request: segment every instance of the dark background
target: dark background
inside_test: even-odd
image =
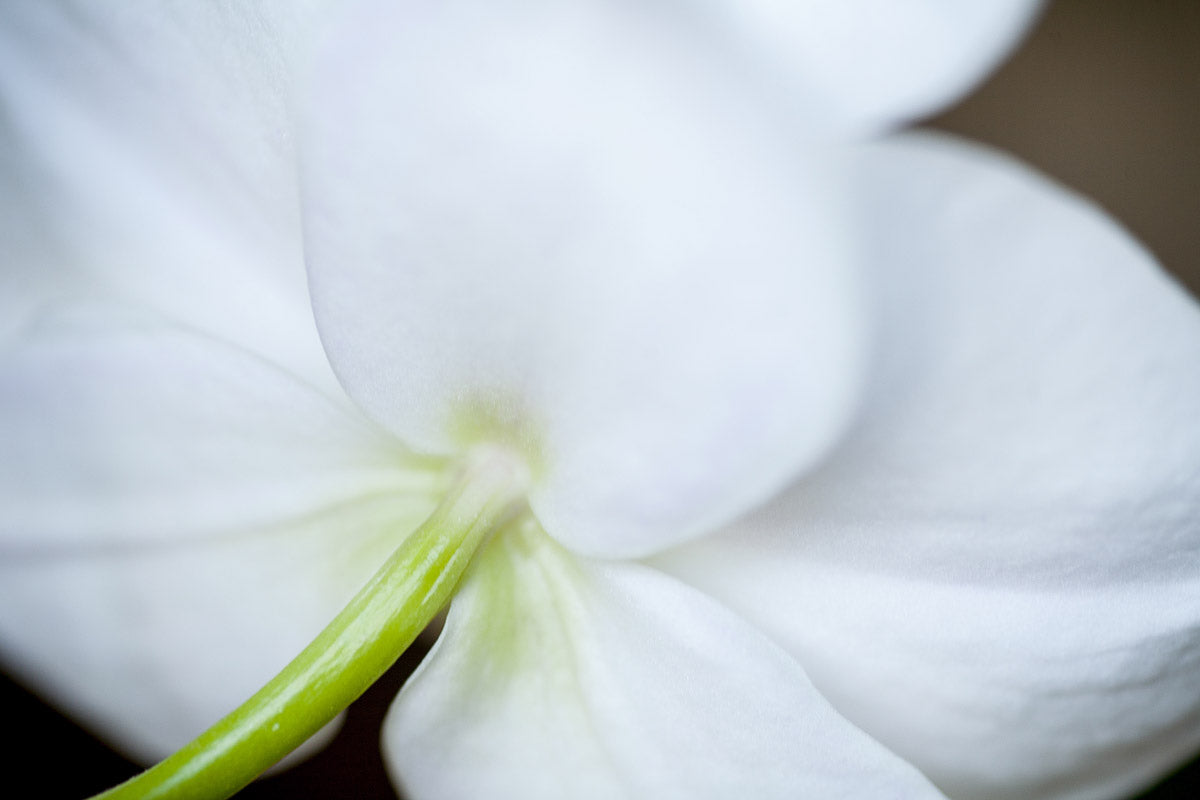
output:
[[[1052,4],[1022,49],[978,92],[930,124],[1008,149],[1063,182],[1093,197],[1129,227],[1195,294],[1200,294],[1200,4],[1195,0],[1063,0]],[[11,788],[30,780],[39,798],[81,798],[120,782],[138,769],[9,680],[0,680],[0,709],[13,741],[0,750],[4,775]],[[353,798],[360,800],[394,798],[379,757],[378,732],[387,704],[424,654],[424,646],[414,646],[388,675],[351,708],[345,726],[332,745],[308,761],[282,775],[266,778],[238,794],[247,800]],[[1139,800],[1192,800],[1200,787],[1200,759]]]

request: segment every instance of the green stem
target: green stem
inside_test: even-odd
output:
[[[502,454],[485,454],[472,460],[438,507],[419,529],[405,539],[384,565],[339,614],[292,662],[252,697],[175,754],[124,783],[96,796],[94,800],[160,799],[217,800],[231,796],[329,722],[387,670],[449,599],[475,551],[488,533],[507,525],[522,508],[526,477],[523,468]]]

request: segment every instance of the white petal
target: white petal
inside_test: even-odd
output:
[[[207,188],[238,207],[228,217],[294,214],[296,179],[293,163],[291,108],[297,81],[302,80],[321,20],[321,0],[188,3],[176,1],[135,0],[113,6],[70,0],[16,4],[6,10],[0,29],[5,42],[4,96],[18,131],[50,133],[50,140],[20,139],[48,162],[79,156],[55,151],[66,139],[87,146],[85,131],[66,129],[69,113],[108,136],[124,135],[168,180],[186,177],[192,191]],[[119,147],[118,141],[91,142],[90,151]]]
[[[0,561],[0,640],[6,667],[129,756],[146,764],[158,760],[182,746],[254,693],[306,646],[369,578],[403,535],[419,524],[430,505],[422,498],[398,494],[368,497],[334,509],[316,510],[309,516],[224,537],[153,546],[78,549],[62,552],[4,553]]]
[[[93,547],[142,542],[177,542],[183,538],[251,528],[390,489],[410,481],[411,457],[388,435],[356,415],[345,402],[332,400],[255,356],[185,330],[148,321],[114,324],[76,313],[0,358],[0,432],[5,459],[0,460],[0,539],[6,548],[51,550],[71,545]]]
[[[188,323],[255,349],[311,379],[333,383],[313,330],[300,251],[297,191],[288,97],[294,74],[301,69],[314,15],[298,4],[287,4],[280,14],[274,4],[125,3],[118,6],[50,2],[13,4],[0,19],[0,104],[6,120],[0,134],[0,249],[6,260],[4,323],[10,331],[48,300],[110,294],[150,305]]]
[[[924,116],[952,103],[980,82],[1019,40],[1040,6],[1039,0],[747,0],[718,0],[697,4],[710,14],[711,23],[733,33],[749,57],[782,74],[784,88],[795,95],[798,106],[814,126],[835,132],[865,134]]]
[[[658,563],[732,604],[791,648],[839,710],[917,765],[956,798],[1111,797],[1146,783],[1200,744],[1200,384],[1200,309],[1097,210],[1000,156],[937,139],[912,138],[874,147],[865,164],[874,222],[882,320],[874,382],[861,420],[826,467],[727,534]]]
[[[384,748],[393,777],[414,800],[473,798],[690,798],[940,798],[922,776],[838,717],[812,687],[798,665],[742,621],[695,591],[645,567],[575,559],[531,525],[491,545],[453,603],[446,628],[431,655],[402,691],[385,721]]]
[[[1080,578],[1193,575],[1200,542],[1195,523],[1200,476],[1200,306],[1155,265],[1151,257],[1091,204],[1062,190],[1005,157],[944,138],[913,136],[866,149],[863,188],[873,245],[877,344],[864,412],[827,468],[802,483],[785,503],[807,516],[855,523],[850,530],[806,536],[815,550],[852,548],[858,563],[963,577],[976,574],[965,566],[985,557],[995,571],[1025,578],[1061,579],[1066,569]]]
[[[460,0],[405,13],[375,7],[347,27],[324,69],[325,84],[304,150],[306,240],[314,307],[329,356],[346,389],[366,410],[415,447],[443,453],[475,438],[502,438],[532,453],[541,477],[532,501],[547,530],[576,549],[606,555],[644,553],[713,527],[765,497],[827,450],[852,410],[858,372],[858,300],[842,234],[838,187],[814,160],[703,44],[639,6],[593,2],[501,4]]]
[[[802,663],[816,686],[843,715],[919,768],[955,800],[1022,800],[1124,797],[1176,766],[1200,747],[1200,581],[1120,585],[1005,588],[965,582],[946,584],[834,567],[797,555],[795,550],[752,542],[740,547],[701,547],[668,557],[665,568],[714,594],[752,619]]]
[[[120,327],[77,316],[5,355],[0,366],[0,589],[0,641],[20,673],[136,755],[152,759],[176,748],[253,692],[306,644],[429,510],[440,479],[423,471],[389,437],[345,408],[253,356],[183,330],[130,322]]]

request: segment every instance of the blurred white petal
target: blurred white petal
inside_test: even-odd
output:
[[[152,546],[79,548],[68,552],[37,551],[5,552],[0,560],[0,629],[6,666],[131,757],[148,764],[177,750],[259,689],[311,641],[385,560],[399,538],[419,524],[430,505],[427,499],[400,493],[373,496],[276,524],[237,531],[226,536]]]
[[[342,401],[331,399],[254,355],[191,332],[150,321],[113,323],[77,314],[46,328],[0,358],[0,421],[5,457],[0,463],[0,532],[6,547],[46,549],[171,541],[272,523],[407,482],[410,458],[402,447]]]
[[[748,58],[778,75],[782,90],[791,94],[798,112],[815,128],[839,135],[870,135],[930,114],[957,100],[984,79],[1018,41],[1042,4],[1037,0],[764,0],[709,0],[694,3],[707,13],[713,26],[738,39]]]
[[[127,319],[116,325],[107,311],[101,319],[76,315],[45,327],[0,358],[0,452],[0,627],[6,656],[25,677],[138,758],[157,759],[182,745],[262,685],[318,632],[430,510],[441,483],[437,473],[423,468],[388,436],[348,408],[255,356],[184,329]]]
[[[291,85],[314,34],[315,12],[300,3],[104,3],[10,3],[0,17],[0,234],[0,254],[5,256],[0,337],[20,326],[46,302],[101,296],[145,303],[177,319],[264,354],[315,381],[334,385],[313,330],[301,257],[295,160],[291,136]]]

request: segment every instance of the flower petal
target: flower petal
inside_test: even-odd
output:
[[[511,532],[488,549],[452,605],[446,628],[431,655],[402,691],[385,721],[384,748],[395,781],[417,800],[475,797],[514,798],[794,798],[932,798],[941,796],[914,770],[846,723],[816,693],[797,664],[734,615],[678,582],[638,565],[597,562],[571,557],[530,522],[524,532]]]
[[[252,693],[311,639],[431,508],[438,482],[383,433],[342,406],[254,356],[181,329],[148,322],[97,320],[77,314],[6,354],[0,367],[0,614],[0,641],[19,672],[138,757],[157,758],[176,748]]]
[[[295,213],[296,180],[291,139],[291,108],[296,82],[301,79],[321,21],[321,0],[189,3],[136,0],[116,6],[101,6],[76,0],[54,0],[8,8],[0,26],[5,45],[4,98],[17,124],[9,135],[37,132],[51,134],[47,141],[21,138],[41,160],[78,159],[58,146],[69,141],[94,152],[117,148],[117,141],[87,143],[84,129],[70,129],[69,122],[92,126],[107,139],[129,138],[123,150],[140,153],[170,180],[186,176],[192,187],[218,191],[223,201],[238,204],[228,218]]]
[[[1200,740],[1200,580],[1121,585],[1005,588],[964,582],[947,584],[836,567],[799,556],[793,549],[750,541],[741,546],[691,546],[666,558],[660,566],[713,594],[750,618],[802,663],[815,685],[841,714],[916,766],[955,800],[1023,800],[1124,797],[1149,783],[1196,751]]]
[[[124,320],[120,325],[77,311],[6,354],[0,362],[0,429],[5,457],[0,463],[0,539],[6,548],[58,549],[69,545],[89,547],[164,542],[254,527],[393,488],[410,480],[412,458],[391,437],[361,418],[343,401],[332,400],[257,357],[186,330],[151,321]]]
[[[796,654],[840,711],[915,764],[955,798],[1113,797],[1150,781],[1200,744],[1200,421],[1200,314],[1194,301],[1157,270],[1149,256],[1092,207],[1001,156],[938,138],[912,137],[872,147],[865,161],[882,314],[876,370],[862,418],[824,468],[728,533],[655,562],[738,608]]]
[[[402,534],[419,524],[425,505],[409,496],[383,495],[230,536],[157,546],[121,547],[14,554],[6,550],[0,561],[0,643],[6,667],[107,741],[138,761],[151,764],[178,749],[258,690],[308,644],[369,578]]]
[[[711,15],[711,22],[736,36],[749,57],[784,75],[784,87],[796,96],[801,111],[815,127],[842,133],[868,134],[924,116],[954,102],[982,80],[1020,39],[1041,5],[1040,0],[977,0],[968,3],[942,0],[725,0],[700,5]]]
[[[837,184],[753,93],[681,27],[636,4],[540,2],[502,5],[461,0],[417,9],[369,6],[332,50],[304,149],[306,247],[317,325],[345,389],[371,414],[412,445],[429,452],[453,451],[476,439],[501,439],[529,452],[540,479],[531,500],[548,531],[575,549],[605,555],[649,552],[725,521],[766,496],[825,452],[852,411],[858,372],[858,299],[841,228]]]
[[[334,384],[313,329],[300,250],[297,191],[288,94],[311,35],[314,14],[296,4],[130,3],[117,6],[48,2],[14,4],[0,20],[0,183],[0,251],[6,258],[3,334],[18,327],[46,301],[110,295],[150,305],[178,319],[254,349],[312,379]]]

